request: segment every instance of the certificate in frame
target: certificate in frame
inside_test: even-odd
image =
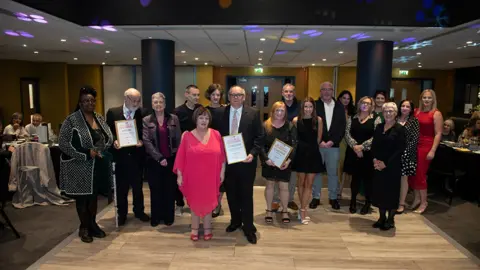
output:
[[[290,154],[293,150],[293,147],[278,139],[275,139],[270,148],[268,154],[268,158],[274,163],[276,167],[280,168],[285,162],[288,158]]]
[[[139,141],[136,123],[137,122],[133,119],[134,120],[123,120],[115,121],[115,124],[116,134],[120,149],[121,148],[135,146],[137,145]]]
[[[245,145],[243,139],[242,133],[237,134],[225,136],[223,137],[222,138],[224,145],[226,154],[227,162],[228,165],[239,163],[244,161],[247,157],[247,155]]]

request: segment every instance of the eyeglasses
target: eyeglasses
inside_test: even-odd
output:
[[[235,98],[240,98],[244,96],[244,94],[229,94],[230,97]]]
[[[373,104],[366,102],[362,102],[361,105],[367,106],[371,106]]]
[[[321,91],[333,91],[333,88],[321,88]]]
[[[392,114],[397,113],[393,110],[384,110],[386,111],[382,111],[387,114]]]

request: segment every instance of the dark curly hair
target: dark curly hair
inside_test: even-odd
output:
[[[349,95],[350,99],[350,101],[347,106],[347,112],[348,116],[354,116],[356,114],[356,110],[354,105],[353,102],[353,97],[350,91],[347,90],[343,90],[338,96],[337,100],[340,101],[341,97],[345,95],[345,94]]]
[[[211,95],[214,91],[219,90],[220,92],[220,96],[223,97],[224,93],[223,87],[219,84],[215,84],[216,83],[209,85],[209,86],[205,92],[205,99],[206,97],[209,101]]]

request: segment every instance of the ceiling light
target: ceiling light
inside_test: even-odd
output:
[[[102,65],[105,65],[107,63],[103,62],[102,61]]]
[[[396,46],[392,49],[394,50],[398,50],[399,48],[400,47]]]
[[[182,55],[183,54],[187,52],[184,50],[181,51]]]
[[[198,59],[200,58],[195,58],[196,61],[200,60]]]
[[[465,43],[469,44],[474,43],[472,41],[468,41]]]
[[[454,63],[452,62],[454,61],[449,61],[450,64]]]
[[[204,65],[208,65],[207,61],[206,63],[205,61]]]
[[[421,62],[419,62],[418,65],[421,65]]]
[[[64,39],[59,40],[62,42],[66,42],[68,40]]]
[[[107,51],[104,52],[108,54],[111,52],[107,50]]]
[[[73,58],[74,61],[75,59],[75,61],[79,59],[77,58]]]
[[[256,64],[260,66],[263,64],[261,63]]]
[[[259,61],[262,61],[262,58],[258,58]]]
[[[188,62],[186,61],[182,62],[185,64]]]
[[[379,39],[383,41],[385,39],[383,38]]]
[[[415,53],[418,55],[419,55],[423,54],[420,52]]]
[[[340,54],[341,54],[345,53],[342,51],[337,52]]]
[[[419,64],[418,68],[422,68],[421,64],[420,66]]]
[[[133,60],[137,60],[136,56],[134,59],[133,57]]]
[[[263,51],[259,51],[260,54],[263,54]]]
[[[23,44],[23,47],[27,47],[27,45],[25,44]]]
[[[315,63],[310,64],[313,66],[315,66]]]
[[[267,39],[263,38],[260,38],[260,41],[265,41]]]
[[[147,38],[152,39],[152,37],[150,36]]]
[[[38,51],[34,51],[34,54],[38,54],[39,52]]]

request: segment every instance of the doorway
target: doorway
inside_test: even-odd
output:
[[[232,76],[226,79],[228,83],[229,81],[232,85],[227,85],[227,89],[228,89],[234,84],[238,85],[245,89],[246,95],[245,100],[245,104],[259,110],[262,122],[268,118],[271,107],[274,103],[282,99],[282,88],[284,84],[289,83],[295,84],[295,77],[273,76],[268,77],[258,76]],[[227,103],[229,102],[227,94]]]
[[[39,80],[30,78],[21,78],[20,82],[21,110],[23,115],[23,121],[24,125],[25,125],[31,122],[31,115],[36,113],[40,113]]]
[[[419,97],[422,91],[426,89],[433,89],[433,80],[421,79],[392,79],[391,87],[389,97],[392,102],[396,102],[397,104],[401,101],[406,99],[411,100],[416,108],[419,104]]]

